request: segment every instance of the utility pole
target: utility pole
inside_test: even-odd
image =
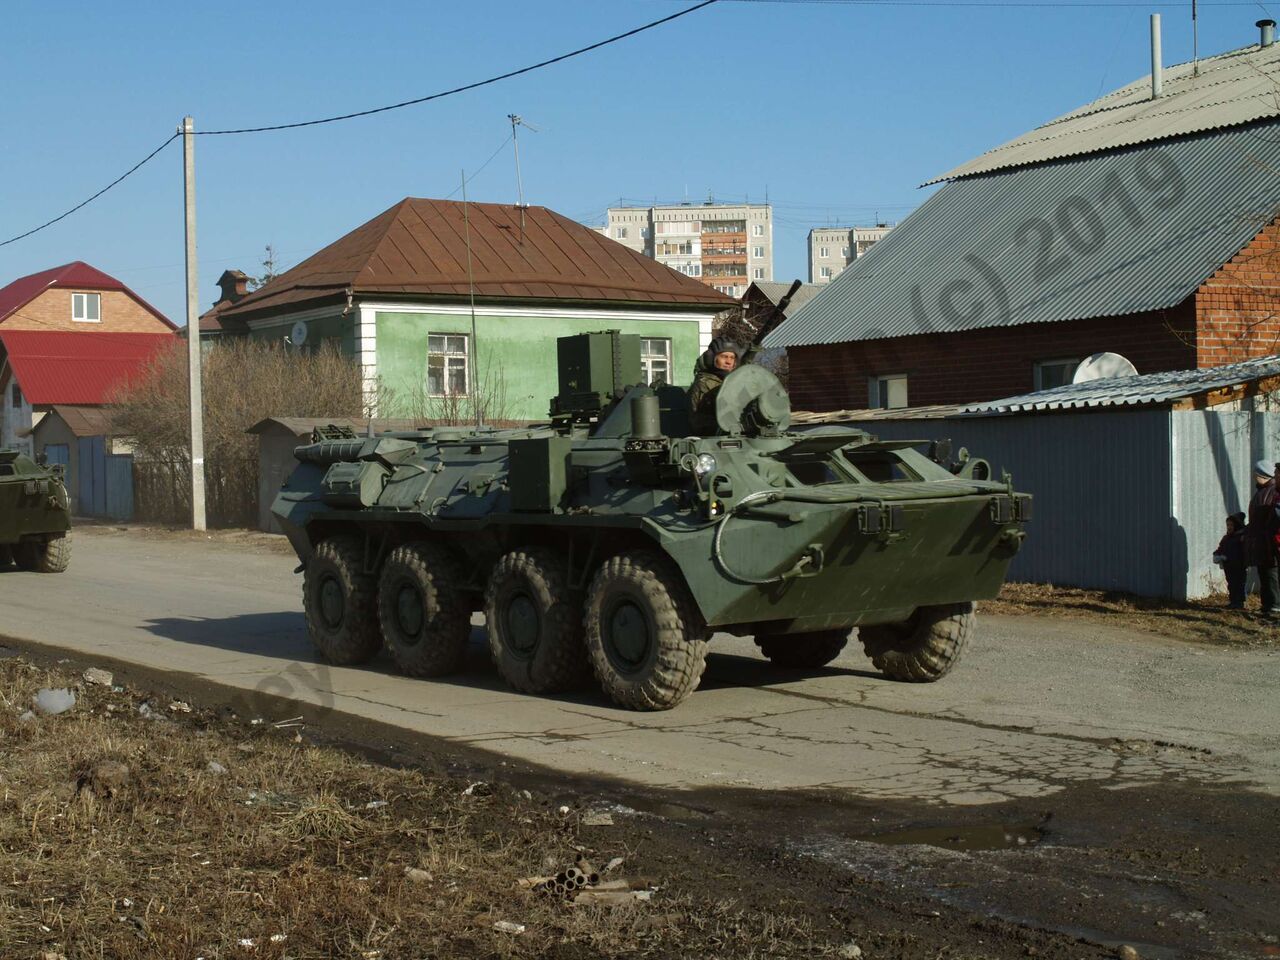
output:
[[[524,239],[525,219],[525,212],[526,206],[524,202],[520,164],[517,130],[517,126],[524,126],[534,132],[538,132],[537,128],[525,121],[518,114],[508,114],[508,118],[511,123],[517,181],[518,199],[518,208],[521,214],[521,243]]]
[[[192,116],[185,116],[179,130],[183,137],[186,288],[191,452],[192,526],[195,531],[205,531],[206,521],[201,363],[201,344],[199,334],[195,194],[194,123]]]

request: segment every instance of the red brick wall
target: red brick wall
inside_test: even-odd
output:
[[[789,348],[789,385],[793,409],[817,411],[866,408],[868,401],[868,376],[905,373],[908,378],[908,401],[911,406],[976,402],[1003,398],[1034,390],[1033,365],[1036,361],[1084,357],[1099,351],[1113,351],[1130,359],[1141,373],[1192,368],[1198,362],[1193,336],[1193,297],[1173,310],[1120,317],[1025,325],[948,334],[933,334],[859,342]]]
[[[1280,353],[1280,225],[1274,222],[1263,229],[1251,242],[1201,286],[1195,296],[1197,336],[1196,345],[1196,366],[1204,367],[1236,362],[1252,357]]]

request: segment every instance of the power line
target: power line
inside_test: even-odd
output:
[[[156,156],[170,143],[180,135],[175,132],[149,154],[123,174],[85,200],[56,217],[30,230],[1,242],[0,247],[7,245],[30,236],[56,223],[81,209],[119,184]]]
[[[465,177],[465,182],[469,183],[477,177],[502,151],[508,143],[512,141],[513,137],[509,135],[480,167],[469,176]],[[451,199],[463,189],[462,185],[461,185],[445,197],[446,200]]]
[[[688,15],[713,4],[718,0],[704,0],[696,5],[622,33],[543,61],[479,81],[421,97],[371,109],[320,119],[247,128],[196,131],[197,135],[233,135],[275,131],[327,124],[381,113],[427,102],[469,91],[544,68],[601,48],[639,34]]]

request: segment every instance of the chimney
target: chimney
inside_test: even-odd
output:
[[[248,292],[249,277],[240,270],[226,270],[217,282],[221,290],[221,294],[218,302],[228,301],[234,303],[245,297]]]
[[[1162,62],[1161,39],[1161,16],[1158,12],[1150,15],[1151,49],[1152,70],[1151,75],[1152,90],[1151,99],[1155,100],[1162,96]]]
[[[1266,48],[1272,45],[1275,41],[1275,33],[1276,21],[1271,19],[1263,19],[1256,22],[1256,26],[1260,29],[1260,48]]]

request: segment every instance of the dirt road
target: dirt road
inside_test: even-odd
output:
[[[977,641],[955,673],[937,685],[895,684],[872,672],[858,650],[850,649],[829,669],[800,674],[773,669],[746,640],[717,636],[702,687],[676,710],[658,715],[617,710],[596,692],[552,699],[514,694],[499,682],[485,659],[480,626],[466,672],[446,681],[409,680],[381,661],[364,670],[315,664],[305,637],[293,556],[259,547],[86,528],[79,531],[71,570],[63,576],[0,574],[0,633],[236,689],[236,707],[276,719],[280,696],[311,705],[313,718],[331,711],[432,739],[398,750],[431,754],[433,743],[482,750],[511,771],[533,767],[633,809],[659,809],[693,828],[690,840],[743,846],[743,857],[826,877],[833,896],[843,883],[875,883],[912,900],[1069,933],[1095,943],[1138,943],[1145,954],[1280,955],[1274,881],[1280,856],[1280,650],[1205,648],[1052,618],[986,618]]]

